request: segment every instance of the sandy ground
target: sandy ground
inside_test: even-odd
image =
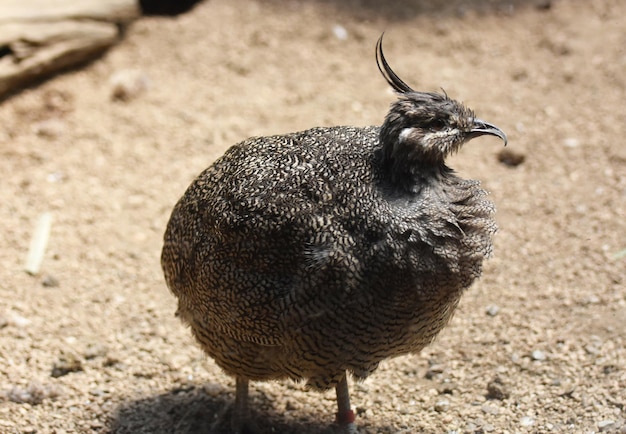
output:
[[[352,396],[362,433],[558,433],[626,432],[626,2],[618,0],[535,2],[460,1],[452,2],[416,0],[389,7],[374,1],[210,0],[183,16],[144,18],[129,28],[125,40],[97,61],[22,92],[0,105],[0,433],[208,433],[217,415],[233,400],[234,382],[203,355],[174,315],[175,301],[165,286],[159,263],[162,235],[171,209],[192,179],[231,145],[249,136],[289,132],[319,125],[379,125],[393,97],[374,63],[374,42],[386,30],[386,55],[393,68],[417,90],[443,89],[509,133],[509,150],[525,158],[517,167],[500,162],[501,143],[489,137],[473,141],[450,164],[464,176],[480,179],[498,206],[499,231],[494,258],[488,262],[482,279],[466,294],[450,326],[421,354],[388,361],[365,383],[352,385]],[[335,412],[334,394],[308,393],[299,383],[254,383],[251,392],[252,407],[262,433],[311,433],[328,431]],[[41,272],[34,277],[23,271],[30,240],[41,213],[52,213],[52,231]],[[148,85],[124,101],[113,100],[113,76]]]

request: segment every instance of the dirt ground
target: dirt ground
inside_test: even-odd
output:
[[[233,144],[250,136],[283,133],[315,126],[380,124],[394,96],[375,67],[375,40],[385,31],[385,54],[392,67],[416,90],[444,90],[508,133],[510,150],[525,160],[515,167],[501,162],[502,143],[490,137],[472,141],[450,163],[462,176],[480,179],[497,205],[499,227],[494,258],[487,263],[482,279],[468,291],[449,327],[422,354],[388,360],[366,382],[350,386],[361,433],[582,433],[626,431],[626,2],[619,0],[569,1],[436,1],[378,2],[371,0],[209,0],[179,17],[145,17],[130,27],[123,42],[89,65],[56,77],[2,102],[0,111],[0,433],[208,433],[216,417],[233,400],[234,382],[204,356],[175,316],[176,302],[164,284],[159,259],[163,232],[172,207],[194,177]],[[329,431],[335,410],[334,394],[306,392],[301,384],[287,382],[253,383],[250,401],[262,433],[312,433]],[[37,220],[47,211],[53,215],[52,231],[40,274],[31,277],[23,267]],[[120,88],[115,77],[137,84],[139,91],[121,89],[124,100],[114,100]]]

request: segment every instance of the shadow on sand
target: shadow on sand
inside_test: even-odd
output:
[[[234,397],[231,390],[217,386],[207,393],[208,388],[190,385],[169,392],[128,402],[119,407],[112,417],[110,434],[230,434],[230,414]],[[288,419],[272,407],[271,401],[260,392],[251,397],[251,418],[255,428],[249,432],[256,434],[276,433],[287,434],[332,434],[338,432],[337,427],[330,423],[329,414],[320,415],[304,411],[296,416],[298,420]],[[389,427],[377,427],[383,432],[393,432]],[[258,408],[269,409],[261,412]]]

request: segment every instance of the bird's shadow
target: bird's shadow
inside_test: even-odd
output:
[[[228,389],[213,385],[209,388],[195,385],[178,388],[162,394],[148,397],[125,403],[116,409],[109,424],[111,434],[230,434],[230,416],[234,394]],[[305,411],[297,415],[297,420],[287,418],[272,406],[270,400],[261,393],[251,399],[251,417],[254,427],[249,434],[281,433],[315,433],[332,434],[338,432],[327,414],[318,415]],[[262,412],[254,407],[264,407]]]

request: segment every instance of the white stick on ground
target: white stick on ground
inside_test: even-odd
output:
[[[32,275],[38,274],[44,257],[50,233],[52,221],[52,214],[49,212],[45,212],[40,216],[31,241],[29,250],[25,265],[25,271]]]

